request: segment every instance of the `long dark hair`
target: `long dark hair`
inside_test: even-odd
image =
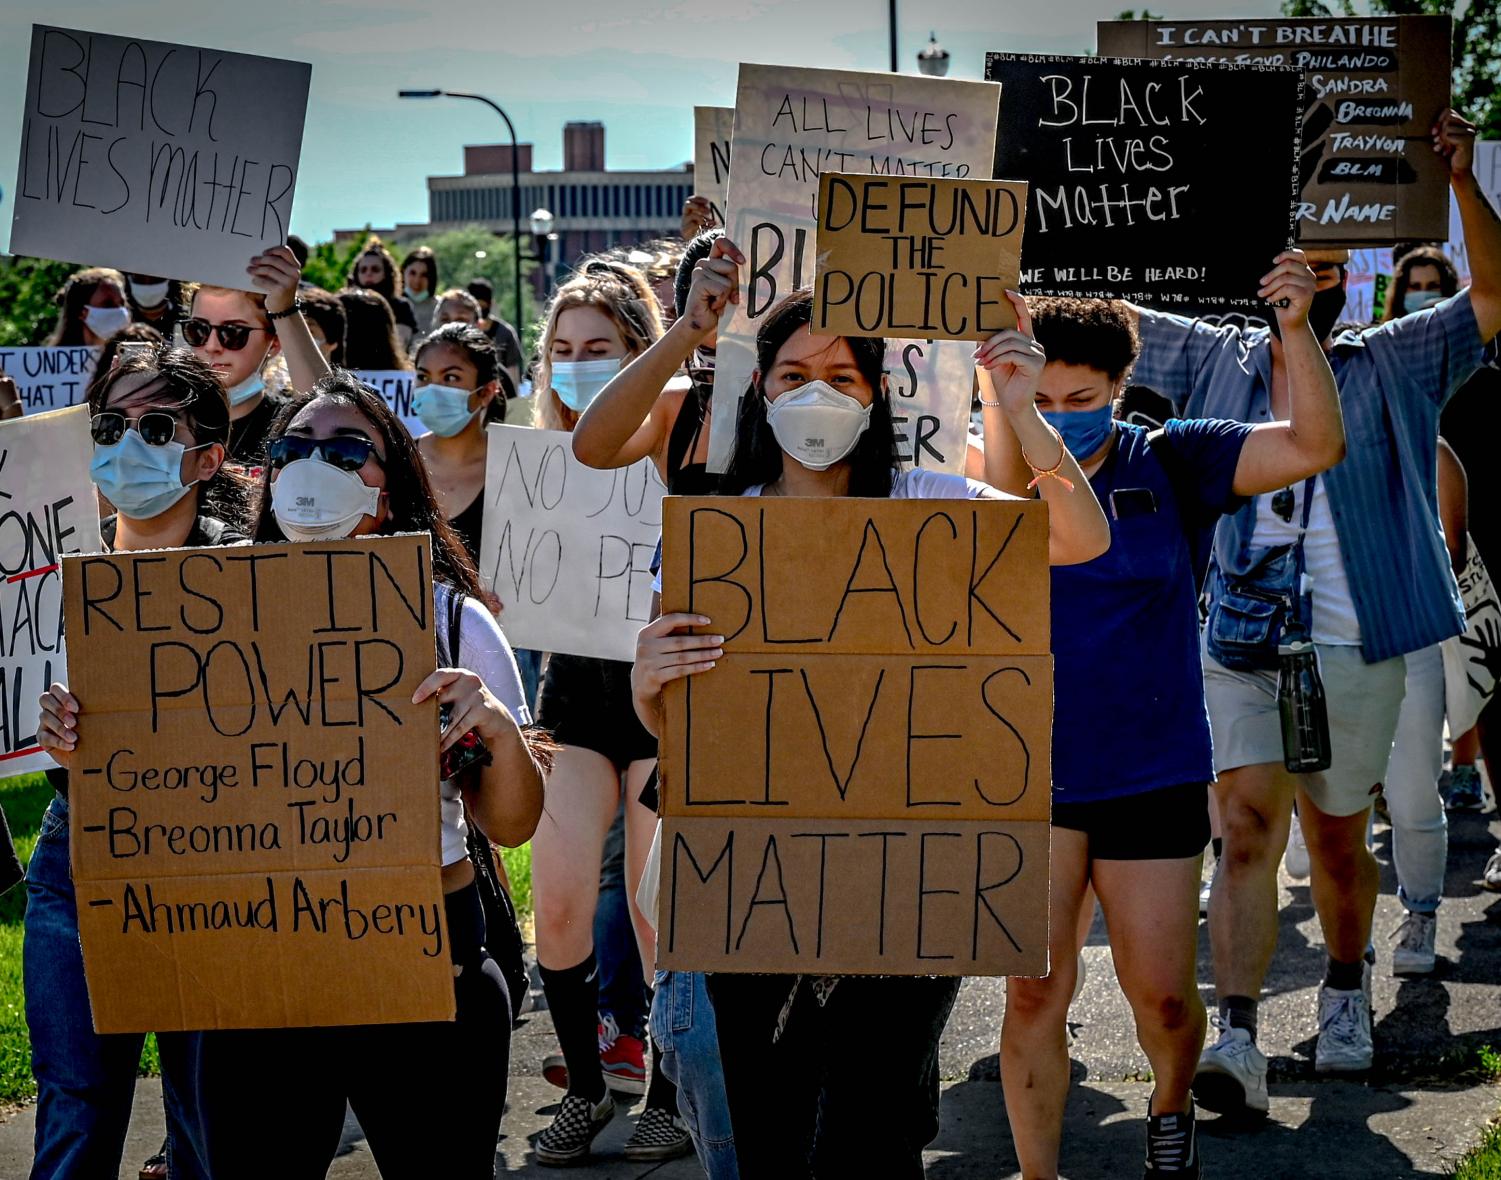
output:
[[[428,476],[411,435],[380,394],[345,370],[337,370],[318,381],[310,392],[297,396],[280,410],[271,427],[268,440],[280,439],[300,411],[320,398],[355,408],[374,428],[383,445],[387,516],[379,531],[384,534],[427,532],[432,536],[434,577],[466,596],[479,598],[483,592],[476,569],[458,536],[437,505]],[[271,466],[267,464],[260,479],[251,535],[255,542],[278,542],[286,540],[273,513],[271,502]]]
[[[94,267],[78,271],[71,275],[54,298],[59,307],[59,314],[55,327],[45,343],[52,346],[74,346],[84,344],[83,329],[84,310],[100,286],[110,282],[119,288],[124,299],[126,293],[124,275],[114,268]]]
[[[431,345],[442,344],[458,348],[475,367],[477,375],[477,389],[497,381],[500,387],[487,408],[484,421],[503,421],[507,402],[513,389],[509,376],[501,371],[498,349],[494,340],[474,325],[460,322],[449,322],[434,329],[420,344],[413,357],[414,366],[419,363],[422,352]]]
[[[161,378],[152,389],[153,402],[173,411],[188,428],[196,445],[218,443],[228,448],[231,429],[230,407],[224,386],[213,368],[188,348],[171,347],[144,354],[134,351],[125,353],[104,375],[91,383],[87,394],[91,416],[104,410],[117,383],[125,376],[152,371]],[[244,523],[247,493],[243,481],[230,472],[227,461],[206,481],[195,486],[199,513],[210,516],[238,528]]]
[[[1430,246],[1418,246],[1401,255],[1395,264],[1392,285],[1387,297],[1382,322],[1394,320],[1406,314],[1404,304],[1411,279],[1411,271],[1419,266],[1431,266],[1438,271],[1440,279],[1440,293],[1445,299],[1453,295],[1459,290],[1459,275],[1452,261],[1439,248]]]
[[[758,376],[741,399],[733,454],[720,486],[721,494],[739,495],[751,486],[772,484],[782,476],[784,455],[767,420],[764,392],[765,378],[776,363],[777,354],[797,330],[808,331],[812,317],[812,290],[805,288],[786,297],[759,324],[756,340]],[[850,496],[886,498],[891,494],[897,461],[896,438],[888,394],[883,380],[886,342],[881,338],[827,337],[831,348],[842,338],[852,352],[857,369],[874,390],[869,424],[850,455]]]
[[[343,357],[344,366],[352,370],[381,371],[409,369],[411,364],[404,354],[397,336],[395,319],[390,303],[373,288],[351,288],[340,292],[338,297],[344,308],[346,317]]]
[[[408,253],[401,263],[401,273],[404,281],[405,272],[415,261],[424,264],[428,281],[428,295],[434,298],[439,292],[439,274],[437,261],[433,251],[429,247],[420,246]]]

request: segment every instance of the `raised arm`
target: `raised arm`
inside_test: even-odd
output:
[[[1461,217],[1465,244],[1471,271],[1470,299],[1482,342],[1489,343],[1501,330],[1501,218],[1490,203],[1473,171],[1476,127],[1451,109],[1445,111],[1433,128],[1434,150],[1447,158],[1450,168],[1450,182]]]
[[[999,332],[975,350],[984,426],[986,483],[1020,497],[1029,494],[1028,484],[1034,482],[1050,509],[1050,565],[1068,565],[1090,561],[1104,553],[1110,546],[1110,529],[1090,484],[1056,432],[1038,413],[1034,397],[1047,358],[1033,337],[1030,314],[1022,297],[1014,292],[1006,292],[1017,312],[1018,329]]]
[[[590,467],[608,469],[626,466],[659,451],[671,429],[673,416],[663,411],[662,392],[687,357],[716,328],[717,318],[727,303],[738,300],[738,266],[745,258],[734,244],[721,237],[708,256],[696,264],[688,302],[683,315],[640,356],[621,370],[589,405],[571,432],[574,456]]]
[[[1260,495],[1289,485],[1331,468],[1345,456],[1345,439],[1338,390],[1326,356],[1307,319],[1317,282],[1301,250],[1289,250],[1278,256],[1272,271],[1263,278],[1259,295],[1273,305],[1280,330],[1289,399],[1289,419],[1257,425],[1247,437],[1237,463],[1232,489],[1237,496]]]
[[[326,359],[314,340],[300,311],[273,321],[294,390],[306,392],[331,371]],[[253,258],[247,268],[255,286],[264,293],[267,313],[283,313],[294,306],[301,277],[300,267],[288,246],[280,245]]]

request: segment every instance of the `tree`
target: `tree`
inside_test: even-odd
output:
[[[56,321],[58,309],[56,297],[69,276],[79,268],[69,263],[15,256],[0,258],[0,346],[15,346],[41,343],[51,331]]]
[[[494,311],[524,334],[528,333],[537,314],[531,284],[528,280],[535,264],[529,257],[523,256],[523,307],[515,308],[514,245],[509,237],[500,237],[479,225],[471,225],[403,243],[403,251],[425,244],[435,254],[442,288],[463,287],[476,278],[486,278],[494,286]]]

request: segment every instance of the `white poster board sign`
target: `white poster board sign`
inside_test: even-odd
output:
[[[480,577],[505,606],[500,620],[513,647],[618,660],[633,659],[637,633],[651,618],[652,559],[660,536],[664,488],[650,459],[611,472],[587,467],[574,458],[569,433],[496,424],[489,426],[483,533],[479,564]]]
[[[732,450],[739,404],[755,368],[754,343],[757,321],[785,296],[814,280],[817,194],[822,171],[925,177],[990,177],[993,168],[1001,87],[997,84],[886,74],[742,64],[739,71],[726,220],[729,236],[747,254],[739,303],[730,305],[719,325],[709,466],[723,472]],[[887,360],[900,459],[919,467],[962,471],[973,380],[973,342],[890,340]]]
[[[24,105],[10,249],[15,253],[251,290],[245,266],[253,255],[287,240],[312,67],[304,63],[34,24]]]
[[[88,385],[93,374],[99,350],[91,346],[40,346],[0,347],[0,371],[16,383],[20,402],[28,415],[80,404],[85,400]]]
[[[62,581],[58,561],[61,554],[102,551],[97,503],[88,470],[92,454],[87,406],[78,406],[0,423],[0,621],[0,778],[51,767],[54,762],[38,748],[39,696],[51,682],[66,679],[62,632]]]
[[[734,108],[701,106],[694,106],[695,129],[694,184],[695,193],[708,198],[718,224],[724,225],[731,145],[734,122]]]
[[[414,437],[427,433],[427,429],[413,411],[411,403],[415,386],[415,373],[409,370],[371,371],[353,371],[356,378],[372,387],[381,394],[394,414],[400,419]]]

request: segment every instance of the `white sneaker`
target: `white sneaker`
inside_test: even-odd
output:
[[[1484,887],[1491,891],[1501,891],[1501,847],[1498,847],[1497,851],[1492,854],[1485,867],[1482,880]]]
[[[1373,1059],[1373,1047],[1370,998],[1365,988],[1347,991],[1321,986],[1319,996],[1319,1033],[1315,1056],[1316,1072],[1355,1072],[1370,1069]]]
[[[1309,855],[1300,821],[1295,814],[1292,818],[1288,842],[1285,850],[1284,865],[1290,877],[1297,880],[1303,880],[1309,877],[1311,869]]]
[[[1436,928],[1436,914],[1408,912],[1401,923],[1393,932],[1392,937],[1397,943],[1392,952],[1392,975],[1397,976],[1424,975],[1432,973],[1436,964],[1435,944]]]
[[[1192,1092],[1198,1105],[1214,1113],[1225,1114],[1247,1111],[1266,1113],[1269,1109],[1267,1082],[1267,1059],[1252,1040],[1249,1031],[1228,1026],[1219,1015],[1211,1017],[1211,1024],[1220,1030],[1219,1040],[1203,1052],[1192,1085]]]

